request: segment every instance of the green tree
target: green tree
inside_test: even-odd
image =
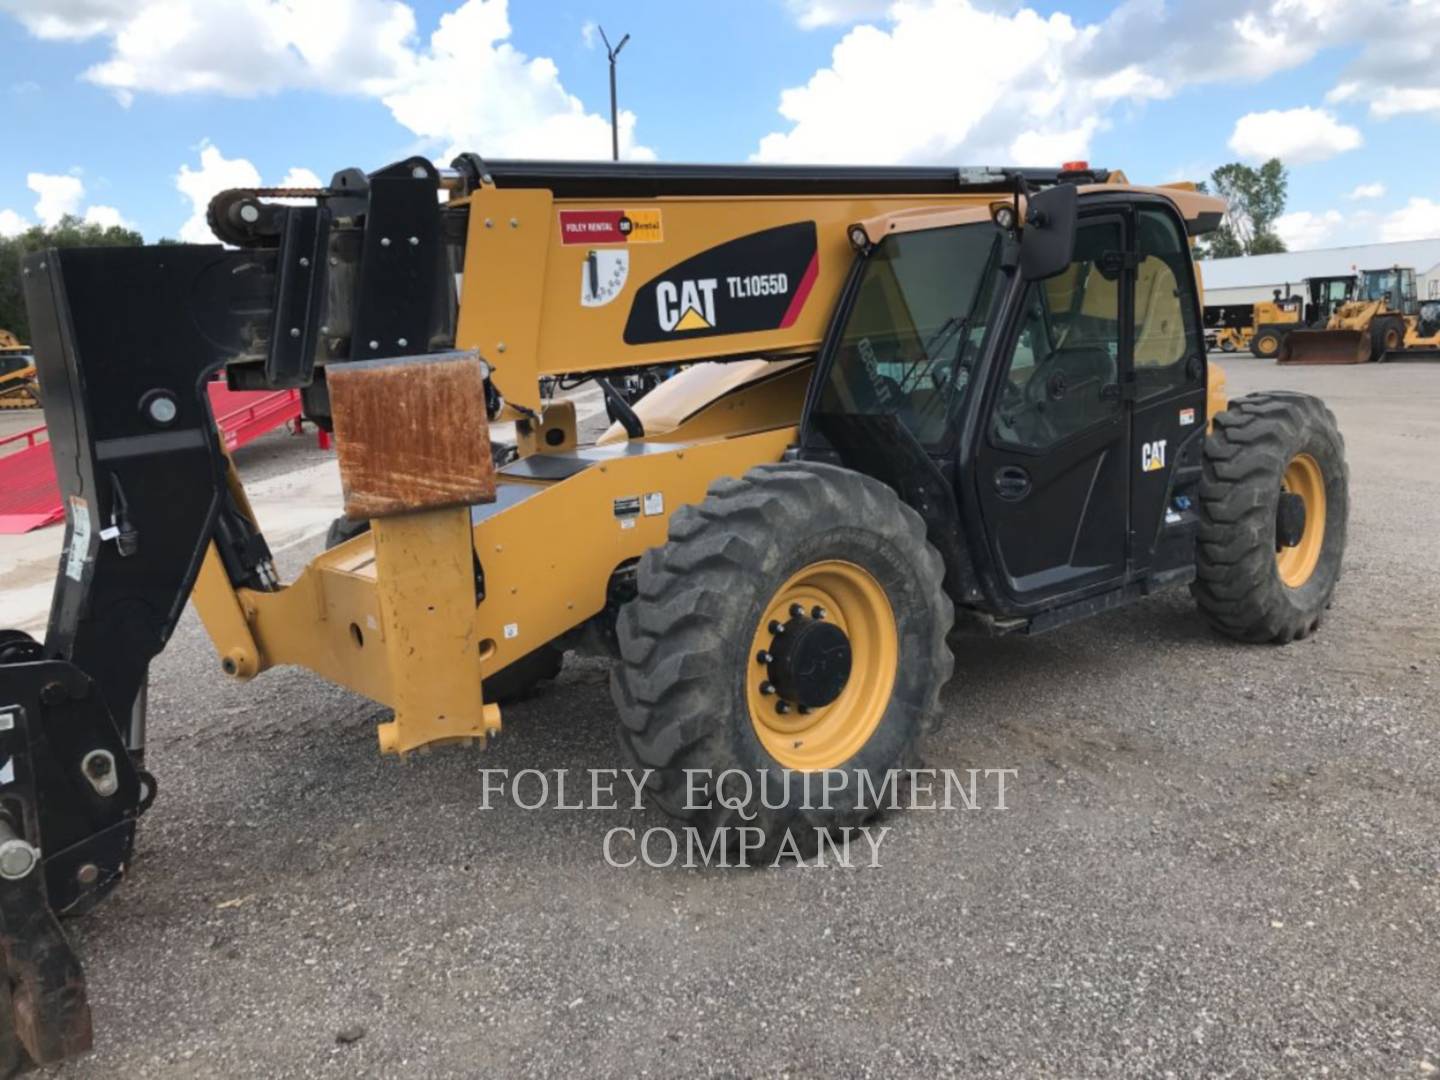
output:
[[[30,331],[22,290],[21,260],[25,255],[50,248],[113,246],[138,246],[144,243],[140,233],[120,226],[104,227],[67,215],[51,227],[37,225],[16,236],[0,239],[0,328],[8,329],[23,342],[29,343]]]
[[[1208,183],[1200,185],[1202,190],[1214,192],[1227,200],[1228,208],[1224,222],[1207,240],[1205,254],[1214,258],[1275,253],[1287,250],[1283,241],[1274,231],[1274,222],[1284,211],[1288,190],[1288,171],[1279,159],[1273,158],[1256,168],[1240,163],[1226,164],[1214,170]]]

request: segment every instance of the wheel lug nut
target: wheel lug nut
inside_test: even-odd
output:
[[[763,695],[772,695],[775,691],[773,684],[768,681],[762,681],[759,686],[759,692]]]
[[[824,620],[827,615],[826,610],[817,604],[811,611],[811,617],[817,620]]]
[[[803,617],[805,614],[805,609],[803,605],[797,602],[792,604],[790,608],[790,613],[792,617]]]
[[[789,712],[790,708],[789,704],[785,700],[781,699],[776,701],[775,709],[778,714],[785,714]]]
[[[773,620],[769,623],[768,630],[773,635],[777,635],[782,634],[785,630],[785,626],[777,620]]]
[[[762,650],[757,653],[756,658],[757,662],[763,665],[768,665],[773,662],[773,657],[771,653],[765,650]]]

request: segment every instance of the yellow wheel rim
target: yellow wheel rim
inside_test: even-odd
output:
[[[1279,343],[1278,338],[1269,334],[1261,336],[1257,344],[1257,351],[1264,356],[1274,355],[1278,350]]]
[[[1309,581],[1318,563],[1323,545],[1326,521],[1326,498],[1324,477],[1319,464],[1313,456],[1302,453],[1293,458],[1286,468],[1282,481],[1282,491],[1300,496],[1305,506],[1305,525],[1299,543],[1292,547],[1282,548],[1276,554],[1277,570],[1281,580],[1288,588],[1299,588]]]
[[[892,607],[882,587],[864,568],[846,561],[826,560],[805,567],[781,585],[764,609],[746,657],[745,684],[752,727],[765,750],[783,767],[806,771],[837,768],[855,755],[875,732],[890,700],[898,657],[898,633]],[[804,709],[777,693],[766,658],[774,659],[777,635],[772,627],[794,625],[790,620],[817,618],[842,630],[849,642],[851,661],[849,676],[836,698],[824,705]]]

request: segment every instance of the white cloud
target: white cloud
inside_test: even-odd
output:
[[[1440,203],[1424,197],[1412,197],[1404,207],[1386,216],[1381,227],[1382,240],[1393,241],[1436,238],[1440,236]]]
[[[218,242],[208,226],[206,214],[211,199],[219,192],[233,188],[266,186],[259,170],[250,160],[243,158],[226,158],[220,148],[207,140],[200,145],[200,157],[198,169],[183,163],[175,177],[176,189],[189,201],[191,213],[179,230],[178,237],[182,242],[207,244]],[[274,186],[290,188],[312,188],[325,186],[325,182],[311,169],[292,166]]]
[[[1440,118],[1440,5],[1430,0],[1386,0],[1379,4],[1353,5],[1355,11],[1345,10],[1346,21],[1364,18],[1363,30],[1353,40],[1364,43],[1360,55],[1349,64],[1327,99],[1333,102],[1367,103],[1371,117],[1382,120],[1400,116],[1427,114]]]
[[[889,0],[786,0],[786,5],[798,25],[804,29],[814,29],[827,26],[846,25],[882,15],[890,5]]]
[[[1286,110],[1273,110],[1247,114],[1237,121],[1228,146],[1243,158],[1257,162],[1277,157],[1289,165],[1319,162],[1362,146],[1363,138],[1358,128],[1340,123],[1332,114],[1320,109],[1303,107]]]
[[[1324,50],[1364,46],[1360,57],[1347,66],[1331,99],[1368,102],[1374,116],[1440,109],[1440,3],[1431,0],[1259,0],[1120,0],[1102,20],[1089,24],[1060,13],[1044,19],[1015,0],[786,0],[800,25],[834,25],[858,21],[834,48],[830,61],[803,85],[783,91],[779,109],[786,125],[764,138],[755,157],[765,160],[977,161],[1014,159],[1016,149],[1048,155],[1089,142],[1123,110],[1206,83],[1244,84],[1266,81],[1309,62]],[[1250,154],[1289,152],[1286,161],[1319,160],[1360,144],[1359,131],[1332,118],[1327,126],[1292,111],[1280,114],[1316,129],[1300,140],[1285,122],[1264,147],[1241,140]]]
[[[581,36],[583,45],[588,49],[594,49],[599,42],[598,24],[592,20],[586,20],[581,27]]]
[[[888,31],[864,24],[849,31],[833,50],[830,66],[815,73],[806,85],[783,91],[779,111],[791,124],[789,130],[764,136],[755,157],[763,161],[848,161],[917,162],[965,159],[1040,164],[1087,156],[1090,139],[1103,125],[1101,101],[1116,94],[1113,72],[1094,80],[1072,75],[1072,57],[1083,52],[1096,32],[1077,28],[1067,15],[1044,18],[1029,9],[1008,15],[979,10],[967,0],[943,0],[934,4],[898,3],[891,9],[892,26]],[[1137,94],[1154,91],[1138,74],[1130,81]]]
[[[1285,243],[1290,250],[1304,250],[1322,247],[1333,241],[1336,233],[1345,223],[1345,218],[1338,211],[1329,210],[1323,212],[1297,211],[1285,214],[1275,219],[1273,226],[1275,232]]]
[[[27,185],[37,196],[34,211],[41,224],[47,227],[54,227],[67,215],[106,228],[113,226],[134,227],[113,206],[101,205],[85,206],[85,187],[78,168],[66,174],[51,174],[32,172],[27,175]],[[29,222],[12,210],[0,211],[0,235],[12,235],[29,227]]]
[[[11,209],[0,209],[0,237],[9,237],[17,235],[30,227],[30,223],[21,215]]]
[[[447,158],[462,150],[478,150],[495,157],[609,158],[610,128],[608,118],[586,111],[582,102],[564,89],[553,61],[544,57],[530,58],[507,42],[511,31],[505,0],[469,0],[442,17],[425,50],[414,54],[404,73],[395,78],[381,97],[401,125],[442,147]],[[654,152],[634,143],[635,114],[622,110],[619,121],[622,157],[651,159]]]
[[[1086,25],[1061,12],[1044,17],[1015,0],[999,3],[974,0],[786,0],[801,25],[825,25],[861,19],[834,47],[829,63],[803,85],[783,90],[778,109],[787,126],[763,137],[754,158],[779,161],[995,161],[1056,165],[1071,157],[1089,158],[1089,146],[1119,110],[1171,96],[1188,86],[1210,82],[1257,82],[1308,62],[1321,49],[1344,41],[1377,12],[1352,17],[1344,0],[1123,0],[1101,21]],[[1410,0],[1374,0],[1383,6]]]
[[[1059,164],[1088,158],[1089,143],[1101,123],[1096,117],[1088,117],[1072,129],[1051,132],[1027,131],[1020,133],[1010,145],[1010,160],[1023,165]]]
[[[26,0],[2,0],[0,10],[10,11],[36,36],[46,40],[75,41],[83,40],[103,32],[116,20],[122,17],[131,4],[126,0],[48,0],[43,6]]]
[[[57,175],[32,172],[27,175],[27,185],[38,197],[34,210],[43,225],[53,226],[64,216],[78,214],[84,194],[84,184],[78,176],[66,174]]]
[[[1383,198],[1387,191],[1385,183],[1377,182],[1359,184],[1351,191],[1347,197],[1352,200],[1362,200]]]
[[[278,186],[286,188],[316,188],[323,187],[327,184],[320,176],[310,169],[302,167],[292,167],[281,180]]]
[[[296,89],[355,94],[382,99],[399,122],[449,156],[457,150],[477,150],[491,156],[609,157],[609,122],[564,89],[552,59],[526,56],[509,42],[508,0],[466,0],[444,16],[427,44],[417,42],[415,10],[399,0],[46,0],[44,12],[30,0],[0,0],[0,11],[11,11],[34,35],[55,40],[102,39],[109,54],[85,72],[85,79],[108,89],[126,106],[139,93],[174,94],[205,92],[244,97]],[[622,154],[640,159],[654,153],[634,143],[635,114],[625,111],[620,118]]]
[[[134,228],[131,224],[123,218],[118,209],[107,205],[92,205],[87,207],[83,215],[83,219],[86,223],[98,225],[103,228],[117,227]]]
[[[113,91],[124,104],[139,91],[171,94],[204,90],[246,97],[293,87],[365,92],[375,80],[388,78],[406,62],[415,24],[413,9],[397,0],[328,0],[324,3],[299,3],[292,0],[48,0],[42,7],[29,0],[0,0],[0,10],[9,10],[37,37],[54,40],[108,39],[110,54],[83,74],[85,79]]]
[[[200,145],[200,167],[194,170],[187,164],[182,164],[175,178],[176,187],[191,203],[191,215],[179,229],[179,240],[190,243],[213,243],[217,242],[206,220],[206,212],[211,198],[220,191],[240,187],[259,187],[262,183],[259,171],[249,160],[242,158],[226,159],[217,146],[207,142]]]

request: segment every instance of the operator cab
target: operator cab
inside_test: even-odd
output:
[[[1355,298],[1356,288],[1356,278],[1352,275],[1313,278],[1308,280],[1309,302],[1305,324],[1314,327],[1323,327],[1339,308]]]
[[[1406,315],[1417,315],[1418,299],[1414,270],[1409,268],[1393,267],[1382,270],[1367,270],[1362,272],[1360,283],[1360,299],[1369,302],[1384,301],[1389,310]]]
[[[1201,195],[1157,189],[1061,185],[1034,196],[1021,209],[1030,223],[1017,230],[1011,204],[889,216],[859,225],[857,262],[825,347],[802,429],[802,456],[833,460],[885,480],[927,519],[932,540],[947,559],[948,585],[956,599],[1019,618],[1064,621],[1067,604],[1087,611],[1193,574],[1199,455],[1206,425],[1206,355],[1200,297],[1189,239],[1212,202]],[[1027,258],[1026,246],[1043,242],[1047,251]],[[1190,223],[1176,202],[1193,201]]]

